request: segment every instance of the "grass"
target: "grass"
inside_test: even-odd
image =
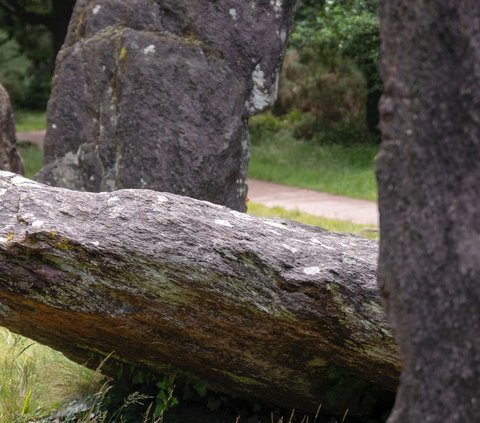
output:
[[[345,221],[324,218],[300,212],[301,211],[288,211],[279,207],[269,208],[260,204],[252,202],[248,202],[248,214],[259,217],[279,218],[296,221],[308,225],[317,226],[332,232],[343,232],[350,233],[372,239],[378,239],[378,229],[376,226],[368,225],[360,225]]]
[[[70,361],[62,354],[19,335],[13,333],[4,328],[0,328],[0,422],[21,423],[34,420],[49,414],[59,407],[75,400],[81,400],[99,391],[102,379],[100,374]]]
[[[112,387],[98,371],[92,371],[67,359],[62,353],[0,327],[0,423],[55,422],[66,421],[73,423],[125,423],[123,412],[133,406],[148,404],[153,397],[134,392],[125,397],[116,410],[110,411],[104,409],[104,404]],[[157,413],[152,404],[134,420],[143,423],[163,423],[164,409]],[[174,394],[171,388],[170,397]]]
[[[252,153],[249,168],[249,177],[272,182],[361,199],[377,201],[377,186],[374,172],[375,158],[378,151],[378,146],[369,144],[355,144],[346,146],[341,144],[327,143],[319,144],[312,141],[297,139],[292,135],[292,130],[285,126],[280,126],[269,132],[252,131]],[[44,112],[21,110],[16,112],[17,131],[29,131],[46,129],[46,116]],[[33,147],[23,146],[20,152],[26,163],[26,176],[30,177],[38,171],[42,162],[40,152]],[[261,121],[262,115],[252,119],[254,126],[257,118]]]
[[[46,112],[42,111],[17,110],[19,111],[15,111],[16,130],[19,132],[37,131],[46,129]]]
[[[311,141],[294,138],[291,130],[287,128],[273,132],[260,134],[253,132],[252,137],[252,153],[249,168],[249,177],[272,182],[361,199],[377,201],[377,188],[374,170],[375,162],[375,157],[378,151],[378,146],[370,144],[355,144],[346,146],[341,144],[327,143],[319,144]]]
[[[38,172],[43,165],[43,153],[41,149],[35,145],[32,145],[28,143],[19,143],[18,149],[19,153],[23,160],[24,166],[25,176],[30,179]]]

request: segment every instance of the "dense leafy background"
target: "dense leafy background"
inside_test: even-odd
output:
[[[0,83],[5,85],[11,96],[15,106],[28,109],[45,109],[50,90],[54,60],[64,36],[75,0],[0,0]]]
[[[379,37],[378,0],[303,0],[298,7],[295,25],[282,74],[278,101],[274,109],[274,115],[279,118],[289,115],[296,137],[317,140],[322,143],[327,139],[342,143],[360,139],[368,141],[374,140],[377,135],[378,112],[377,107],[382,90],[378,69]],[[17,108],[44,109],[48,98],[54,61],[62,34],[66,27],[74,0],[0,0],[0,82],[6,86]],[[352,133],[361,135],[352,138]]]
[[[382,90],[382,85],[378,70],[379,52],[379,33],[378,0],[315,1],[307,0],[301,3],[296,16],[296,21],[282,75],[278,102],[274,110],[277,115],[286,114],[295,110],[302,113],[296,134],[306,138],[312,138],[326,131],[353,132],[365,132],[366,139],[377,134],[378,116],[378,103]]]

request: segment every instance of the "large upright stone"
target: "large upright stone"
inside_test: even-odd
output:
[[[480,415],[480,69],[480,2],[476,0],[427,2],[422,0],[385,0],[382,5],[382,69],[386,92],[381,106],[383,141],[382,150],[378,160],[381,236],[378,277],[385,296],[389,316],[400,347],[404,368],[395,408],[389,422],[477,422]]]
[[[249,154],[247,125],[248,117],[265,109],[275,99],[278,75],[294,11],[296,0],[218,0],[156,0],[100,0],[96,1],[78,0],[65,44],[58,57],[52,94],[48,110],[48,127],[45,144],[46,167],[39,176],[40,181],[77,190],[108,191],[123,188],[149,188],[160,191],[168,191],[225,205],[244,211],[246,196],[246,171]]]
[[[14,117],[9,96],[4,87],[0,83],[0,170],[4,170],[11,171],[16,173],[23,174],[23,165],[16,149],[16,134]]]

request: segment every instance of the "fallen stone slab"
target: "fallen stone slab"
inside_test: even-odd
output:
[[[377,246],[375,242],[345,234],[338,234],[288,221],[260,219],[209,203],[175,195],[147,190],[122,190],[111,193],[88,193],[50,187],[2,171],[0,180],[0,325],[56,348],[82,364],[94,353],[104,357],[113,352],[112,359],[160,371],[167,364],[189,371],[228,392],[276,406],[315,411],[320,403],[325,412],[368,416],[380,405],[391,400],[397,385],[400,368],[395,344],[383,314],[382,303],[375,281]]]

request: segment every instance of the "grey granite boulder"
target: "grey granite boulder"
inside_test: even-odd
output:
[[[58,57],[51,100],[48,109],[48,127],[45,144],[46,166],[37,179],[53,185],[90,191],[110,191],[122,188],[148,188],[180,194],[221,204],[241,211],[245,210],[246,190],[246,170],[249,156],[248,117],[269,107],[275,97],[278,77],[294,12],[296,0],[255,1],[233,0],[210,1],[166,0],[162,1],[140,0],[99,0],[94,2],[81,0],[76,5],[65,44]],[[75,173],[75,183],[69,182]]]
[[[14,117],[9,96],[4,87],[0,83],[0,170],[4,170],[11,171],[16,173],[23,174],[23,165],[16,148],[16,134]]]
[[[382,3],[382,68],[386,92],[381,106],[383,143],[378,161],[381,237],[378,276],[386,300],[388,315],[400,348],[404,369],[394,411],[389,423],[434,422],[479,422],[480,410],[480,127],[480,4],[477,0],[453,1],[388,0]]]

